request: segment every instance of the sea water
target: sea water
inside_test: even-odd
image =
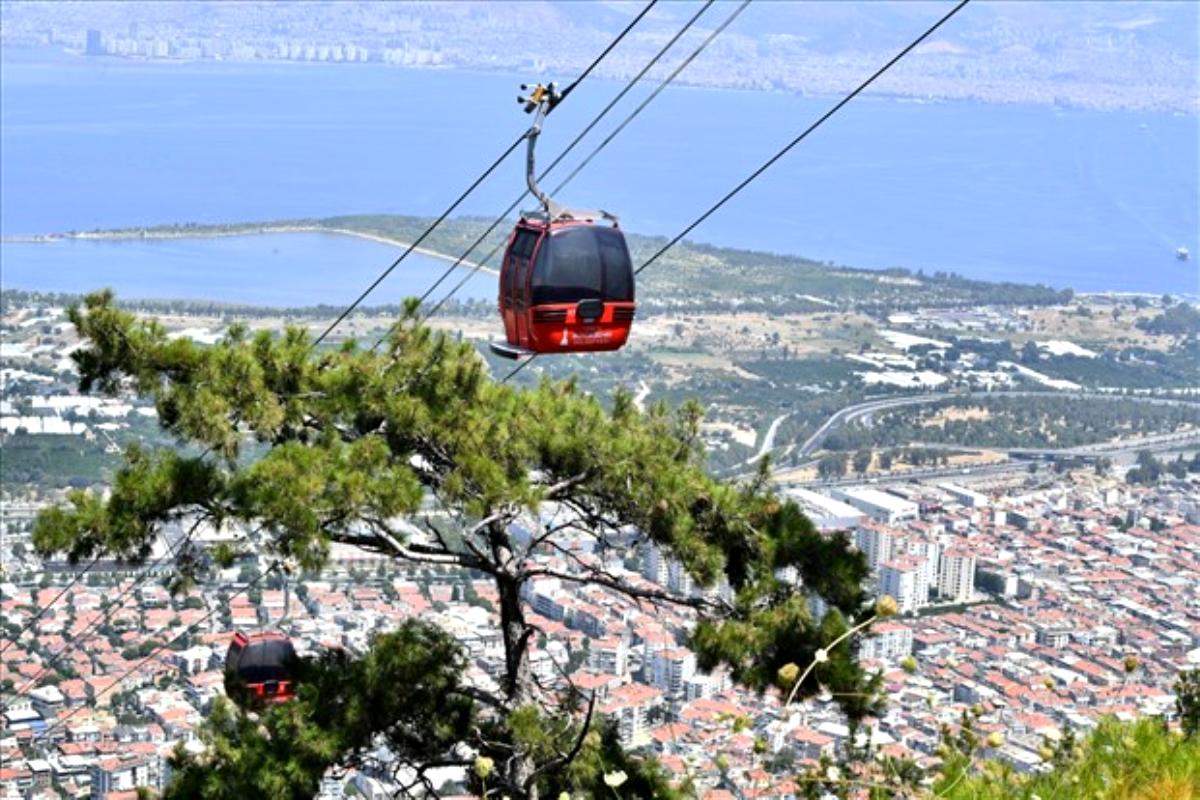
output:
[[[181,222],[234,222],[358,213],[438,214],[529,122],[513,100],[517,82],[532,77],[462,71],[413,70],[376,65],[245,63],[150,63],[11,49],[5,52],[0,118],[0,232],[11,235]],[[946,270],[977,278],[1045,283],[1082,290],[1197,292],[1197,263],[1175,260],[1178,246],[1200,254],[1198,126],[1194,115],[858,98],[692,234],[695,240],[802,255],[852,266]],[[561,195],[562,201],[614,211],[630,231],[671,236],[826,109],[832,99],[777,93],[671,87],[646,109]],[[25,287],[61,273],[62,289],[116,283],[145,296],[185,286],[219,300],[246,300],[241,291],[322,303],[332,289],[296,277],[330,274],[335,283],[359,283],[388,264],[394,250],[351,239],[299,236],[293,240],[163,242],[2,245],[4,284]],[[590,79],[549,119],[539,150],[544,165],[619,88],[619,83]],[[523,189],[523,158],[516,154],[455,213],[497,214]],[[597,133],[605,134],[650,87],[637,90]],[[562,174],[598,140],[594,134],[557,172]]]
[[[213,300],[231,303],[280,307],[350,304],[403,250],[371,240],[334,234],[301,232],[203,238],[108,240],[64,239],[37,243],[13,242],[2,244],[3,288],[78,293],[109,287],[123,298]],[[371,294],[368,306],[395,303],[407,296],[418,296],[450,266],[450,262],[414,252]],[[461,300],[484,300],[496,297],[495,277],[478,271],[455,296]],[[441,285],[447,290],[467,273],[458,271]]]

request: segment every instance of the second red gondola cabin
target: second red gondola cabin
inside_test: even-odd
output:
[[[225,682],[227,694],[239,702],[248,701],[252,704],[285,702],[295,696],[295,668],[297,664],[297,657],[291,641],[281,633],[271,631],[246,634],[239,631],[234,635],[227,652],[225,664]]]

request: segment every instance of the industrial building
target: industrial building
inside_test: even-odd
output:
[[[919,518],[919,507],[916,503],[876,489],[864,487],[833,488],[832,493],[836,499],[841,500],[868,515],[873,520],[887,524],[894,524],[907,520]]]
[[[785,490],[785,495],[796,502],[819,530],[848,530],[856,527],[864,521],[866,514],[857,508],[829,497],[807,489],[797,487]]]

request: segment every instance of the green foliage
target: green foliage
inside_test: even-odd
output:
[[[332,765],[350,762],[371,748],[379,736],[403,764],[416,764],[435,759],[452,758],[452,746],[467,737],[473,720],[473,703],[459,686],[465,661],[456,643],[440,630],[421,622],[407,621],[394,632],[378,636],[363,659],[352,659],[340,650],[324,652],[318,659],[300,664],[298,695],[293,701],[249,714],[224,701],[217,701],[201,736],[207,750],[197,757],[179,747],[170,761],[176,775],[164,794],[164,800],[242,798],[246,797],[309,798],[315,795],[321,778]]]
[[[505,649],[500,694],[454,714],[446,699],[462,667],[445,651],[436,663],[417,656],[438,650],[436,638],[415,649],[406,628],[357,663],[329,654],[304,681],[298,701],[265,711],[257,724],[229,708],[213,716],[207,768],[180,755],[181,783],[203,796],[303,796],[326,767],[353,762],[372,732],[384,732],[404,759],[437,760],[452,740],[485,753],[490,744],[472,739],[459,723],[479,713],[481,725],[511,747],[493,777],[519,796],[530,779],[587,784],[570,770],[589,761],[587,750],[563,761],[573,735],[570,714],[523,718],[535,692],[527,655],[537,630],[524,622],[520,587],[536,576],[554,573],[510,534],[510,526],[548,500],[569,507],[580,521],[573,535],[626,535],[632,529],[680,561],[701,588],[728,584],[734,599],[679,597],[700,619],[691,643],[706,670],[725,664],[739,682],[765,692],[782,664],[811,662],[819,650],[869,613],[862,587],[867,565],[845,538],[820,536],[794,503],[779,500],[764,481],[723,483],[705,473],[696,403],[638,411],[627,392],[615,392],[608,407],[567,380],[521,390],[493,382],[473,348],[420,325],[411,301],[382,351],[362,350],[353,341],[335,349],[314,349],[304,329],[290,328],[277,338],[236,325],[210,348],[168,337],[160,324],[137,320],[100,292],[69,312],[87,346],[74,353],[84,390],[117,391],[128,385],[154,401],[164,431],[193,451],[128,449],[108,497],[80,490],[36,520],[32,542],[42,555],[64,550],[75,560],[103,551],[136,561],[144,558],[164,523],[195,520],[239,524],[263,532],[265,554],[317,572],[334,542],[357,546],[421,565],[489,577],[496,587]],[[801,698],[828,688],[853,720],[875,710],[879,683],[861,672],[853,638],[833,649],[800,689]],[[428,496],[466,522],[452,537],[431,524],[432,537],[413,541],[394,520],[414,515]],[[630,594],[637,589],[598,572],[576,577]],[[819,621],[809,611],[809,596],[819,596],[831,610]],[[433,706],[448,720],[446,729],[429,728]],[[217,553],[219,563],[231,563],[237,552]],[[614,764],[615,753],[595,763]]]
[[[1150,451],[1139,451],[1137,459],[1137,465],[1126,473],[1126,481],[1132,484],[1156,484],[1163,473],[1162,463]]]
[[[1077,748],[1058,759],[1053,771],[1029,777],[1019,776],[990,761],[966,774],[958,773],[955,766],[945,769],[933,788],[934,793],[949,800],[1031,800],[1034,796],[1064,800],[1187,800],[1200,794],[1200,740],[1182,738],[1174,732],[1167,731],[1160,720],[1147,719],[1134,723],[1121,723],[1111,719],[1105,721]]]
[[[1190,738],[1200,739],[1200,667],[1181,673],[1174,687],[1176,694],[1176,708],[1179,718],[1182,731]]]
[[[70,508],[54,507],[41,514],[35,522],[32,539],[41,553],[66,552],[73,562],[103,551],[128,559],[143,559],[149,554],[154,532],[162,524],[179,517],[178,509],[206,503],[218,488],[220,478],[214,465],[197,458],[184,457],[172,451],[147,452],[135,444],[126,450],[124,464],[114,478],[110,497],[106,500],[96,493],[85,490],[74,490],[67,495]]]
[[[4,446],[4,457],[0,467],[5,486],[26,483],[59,488],[80,487],[101,482],[107,478],[119,463],[119,459],[104,452],[102,444],[87,441],[81,436],[45,435],[19,432],[6,439]]]
[[[661,257],[662,268],[647,273],[642,285],[656,298],[686,298],[691,309],[729,308],[729,296],[737,297],[740,310],[810,311],[828,306],[810,301],[812,295],[840,302],[856,300],[874,314],[886,316],[888,309],[984,304],[1044,305],[1070,302],[1072,290],[1058,290],[1042,285],[984,282],[940,271],[929,275],[904,269],[866,270],[828,264],[792,255],[732,249],[683,240]],[[301,226],[364,233],[412,242],[433,222],[426,218],[375,214],[251,223],[208,225],[186,224],[126,230],[130,236],[230,234],[259,232],[273,226]],[[426,240],[427,246],[441,253],[464,252],[488,226],[489,220],[467,217],[443,221]],[[635,264],[661,248],[666,238],[625,233]],[[484,238],[477,253],[486,253],[504,242],[505,230],[501,226]],[[245,316],[253,308],[192,303],[211,312],[234,311]],[[180,303],[165,303],[151,307],[163,311],[177,310]],[[45,301],[63,306],[63,296],[45,296]],[[327,316],[338,309],[317,307]],[[476,304],[491,312],[492,304]]]
[[[845,453],[830,453],[822,457],[818,462],[818,474],[823,478],[837,478],[846,475],[849,458]]]
[[[1093,358],[1069,355],[1047,356],[1038,364],[1037,369],[1051,377],[1073,381],[1089,387],[1118,387],[1129,389],[1170,387],[1174,386],[1191,387],[1195,385],[1195,376],[1200,368],[1200,341],[1191,339],[1167,351],[1136,347],[1115,351],[1108,350]]]
[[[778,527],[776,562],[796,567],[806,578],[806,585],[832,607],[818,623],[813,620],[808,599],[803,593],[787,594],[780,578],[774,574],[761,576],[756,584],[748,586],[736,596],[737,618],[719,623],[704,619],[697,625],[691,641],[703,670],[725,663],[736,681],[763,691],[775,684],[780,669],[786,665],[810,663],[816,650],[841,636],[848,629],[847,619],[869,615],[863,584],[869,571],[863,559],[854,557],[851,543],[842,533],[827,537],[811,536],[812,525],[792,503],[781,508],[770,524]],[[828,661],[818,664],[796,695],[801,698],[815,694],[822,685],[836,688],[843,709],[854,721],[879,709],[880,676],[867,677],[857,665],[855,640],[848,639],[828,652]],[[784,596],[786,600],[763,606],[761,597]]]
[[[546,770],[534,779],[540,797],[555,798],[563,791],[574,797],[600,797],[641,799],[682,800],[683,796],[671,785],[667,774],[654,758],[630,755],[620,745],[616,723],[602,718],[594,718],[588,729],[564,715],[549,715],[530,705],[515,708],[502,722],[484,727],[482,739],[494,744],[482,746],[480,753],[498,763],[510,753],[510,743],[517,743],[538,761],[551,764],[559,761],[560,769]],[[496,779],[492,777],[485,781],[472,771],[470,789],[480,797],[488,786],[496,787]],[[619,787],[607,787],[603,777],[623,771],[627,780]]]
[[[1138,320],[1137,327],[1149,333],[1174,335],[1187,334],[1200,334],[1200,309],[1186,302],[1182,302],[1170,307],[1160,314],[1152,318]]]
[[[144,658],[157,648],[162,643],[152,640],[144,640],[135,645],[124,648],[121,652],[122,658],[130,661]]]
[[[739,365],[745,370],[777,382],[803,385],[834,386],[857,381],[854,370],[861,367],[844,359],[806,359],[766,359],[747,362]]]

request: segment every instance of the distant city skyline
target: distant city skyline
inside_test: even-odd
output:
[[[421,5],[357,2],[317,5],[302,3],[4,3],[2,41],[7,46],[55,46],[95,55],[150,59],[363,63],[369,62],[428,68],[468,68],[563,76],[583,67],[586,53],[601,44],[641,6],[634,3],[430,3]],[[897,96],[1068,105],[1101,109],[1130,108],[1198,112],[1198,5],[1191,3],[991,3],[977,0],[952,30],[937,35],[873,92]],[[844,90],[846,72],[859,71],[896,46],[898,32],[916,28],[939,8],[939,3],[770,3],[752,7],[680,81],[692,85],[824,94]],[[599,75],[626,78],[684,17],[685,4],[663,4],[649,15],[642,28],[600,68]],[[719,3],[690,36],[698,40],[723,13]]]

